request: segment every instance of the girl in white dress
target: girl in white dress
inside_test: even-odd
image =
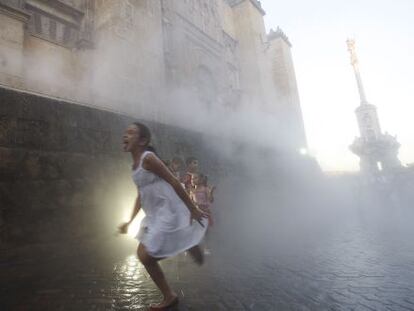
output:
[[[160,304],[151,306],[149,310],[164,310],[178,303],[178,296],[169,286],[158,263],[159,260],[176,255],[187,250],[198,264],[203,264],[203,254],[199,245],[204,236],[207,226],[207,214],[198,208],[192,201],[179,181],[156,155],[153,148],[149,146],[151,138],[151,133],[145,125],[135,122],[127,128],[123,136],[124,151],[131,153],[133,161],[133,170],[132,177],[138,189],[138,196],[129,222],[121,224],[118,229],[120,233],[127,233],[129,225],[142,207],[146,217],[142,220],[140,229],[136,237],[140,242],[137,250],[138,258],[145,267],[150,276],[162,293],[164,298]]]

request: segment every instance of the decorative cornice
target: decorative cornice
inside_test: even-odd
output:
[[[280,38],[286,42],[289,46],[290,48],[292,45],[289,40],[289,39],[286,34],[282,31],[282,29],[278,26],[275,32],[272,28],[270,31],[268,35],[268,39],[269,41],[274,40]]]
[[[15,7],[6,5],[0,2],[0,14],[6,15],[10,17],[25,23],[30,19],[30,14],[25,11]]]
[[[58,0],[26,0],[26,6],[36,9],[61,19],[78,27],[83,17],[84,17],[85,13],[71,6],[70,6],[63,2]]]
[[[26,0],[26,2],[42,2],[48,5],[49,6],[67,14],[80,17],[83,16],[84,12],[73,6],[69,5],[65,2],[60,0]]]
[[[257,10],[264,16],[266,13],[262,7],[261,2],[258,0],[247,0],[249,1],[250,1]],[[232,7],[234,7],[240,4],[246,0],[226,0],[228,4]]]
[[[84,12],[80,10],[79,9],[69,5],[62,1],[58,0],[53,1],[49,0],[45,1],[47,2],[52,6],[53,6],[70,15],[76,16],[77,18],[81,18],[84,16]]]

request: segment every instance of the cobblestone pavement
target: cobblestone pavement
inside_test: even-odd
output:
[[[252,223],[254,227],[244,231],[230,230],[220,232],[220,227],[239,228],[243,221],[239,218],[222,214],[229,222],[218,222],[217,227],[212,230],[208,243],[211,249],[211,255],[206,256],[206,264],[198,268],[186,254],[162,262],[168,279],[181,298],[178,310],[259,310],[414,310],[414,270],[413,211],[408,208],[379,208],[375,211],[370,207],[356,207],[351,210],[314,212],[303,217],[292,217],[292,212],[262,226]],[[134,255],[136,242],[123,238],[110,237],[105,242],[99,241],[82,242],[78,245],[31,247],[1,254],[0,291],[1,310],[145,310],[150,303],[160,299],[159,293]],[[232,227],[231,221],[239,224]]]

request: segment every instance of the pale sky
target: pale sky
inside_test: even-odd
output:
[[[382,130],[396,136],[401,144],[399,157],[403,164],[414,163],[414,79],[414,0],[349,0],[345,1],[333,0],[261,0],[262,5],[266,12],[265,20],[267,29],[280,26],[289,38],[293,46],[292,51],[308,142],[310,151],[318,160],[324,170],[357,170],[359,159],[347,149],[358,132],[354,110],[359,104],[359,94],[345,41],[349,37],[355,38],[361,74],[368,102],[377,106]]]

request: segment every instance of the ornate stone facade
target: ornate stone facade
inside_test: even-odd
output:
[[[136,116],[144,116],[149,119],[168,122],[163,112],[172,94],[177,91],[184,92],[188,101],[210,110],[224,106],[229,112],[246,107],[254,107],[277,116],[282,124],[280,130],[290,134],[293,148],[305,148],[306,142],[289,43],[284,36],[266,33],[263,20],[264,11],[258,0],[90,0],[0,0],[0,23],[4,24],[0,31],[0,83],[5,85]]]
[[[212,140],[207,135],[172,125],[163,112],[178,103],[173,94],[181,93],[189,105],[209,111],[233,112],[244,107],[253,107],[276,116],[285,126],[284,130],[292,133],[292,148],[304,147],[305,141],[289,43],[282,37],[267,38],[263,22],[263,10],[257,0],[225,1],[221,0],[0,0],[0,246],[38,242],[64,241],[93,234],[106,234],[114,229],[122,215],[115,215],[135,190],[129,179],[129,165],[126,157],[119,152],[121,131],[133,120],[144,120],[150,126],[161,157],[168,159],[175,155],[182,157],[193,155],[199,158],[203,170],[217,178],[231,165],[204,142]],[[91,232],[91,227],[101,232]],[[222,139],[215,137],[216,144]]]

